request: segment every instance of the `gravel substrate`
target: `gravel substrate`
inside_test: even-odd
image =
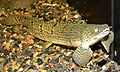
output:
[[[80,67],[74,63],[72,56],[73,52],[74,52],[74,48],[65,46],[58,45],[54,44],[49,47],[50,48],[44,49],[43,46],[45,42],[37,38],[32,36],[27,32],[25,27],[21,28],[23,29],[18,31],[20,32],[16,33],[13,31],[15,26],[10,26],[0,25],[1,29],[0,34],[0,71],[17,72],[65,72],[81,72],[100,71],[118,71],[120,70],[120,66],[118,66],[115,62],[110,60],[108,57],[109,55],[102,51],[101,49],[95,50],[92,58],[90,62],[84,67]]]
[[[4,32],[0,32],[1,35],[0,36],[1,40],[0,38],[0,55],[1,53],[0,61],[4,67],[3,69],[6,71],[25,71],[34,69],[40,71],[44,70],[44,71],[49,69],[53,67],[61,68],[63,71],[63,67],[66,70],[71,70],[73,71],[76,66],[73,61],[72,58],[72,54],[74,51],[75,50],[70,50],[70,49],[63,46],[63,47],[58,46],[60,45],[54,45],[54,44],[48,48],[46,49],[42,48],[42,44],[46,41],[41,41],[41,40],[32,36],[26,32],[24,28],[23,29],[19,34],[15,33],[12,31],[13,27],[12,26],[8,27],[5,26],[4,30],[2,31]]]

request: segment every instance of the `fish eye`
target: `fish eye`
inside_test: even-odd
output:
[[[95,33],[96,32],[100,31],[98,29],[94,29]]]

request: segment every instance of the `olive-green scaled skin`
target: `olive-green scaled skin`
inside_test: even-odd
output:
[[[90,51],[89,45],[92,45],[97,42],[101,40],[103,38],[99,38],[99,33],[100,33],[107,28],[109,28],[107,24],[97,25],[99,24],[87,24],[86,22],[82,22],[81,20],[81,23],[73,22],[69,23],[65,21],[56,22],[52,21],[45,22],[36,18],[31,17],[26,15],[17,15],[11,14],[13,15],[8,15],[3,23],[10,23],[14,25],[19,24],[21,24],[27,27],[28,28],[28,32],[29,32],[36,37],[37,37],[43,40],[54,43],[68,46],[77,47],[78,47],[75,51],[73,55],[74,61],[79,65],[83,66],[88,63],[91,57],[93,52],[92,51],[91,49]],[[95,42],[94,40],[93,43],[91,43],[89,42],[93,42],[91,40],[91,39],[96,36],[98,37],[95,38]],[[105,35],[105,36],[109,34],[109,33]],[[89,43],[90,43],[91,44],[87,44]],[[85,47],[87,48],[84,48]]]

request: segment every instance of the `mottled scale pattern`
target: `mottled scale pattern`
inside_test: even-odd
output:
[[[37,37],[43,40],[58,44],[69,46],[78,47],[75,51],[73,55],[73,57],[75,61],[78,65],[84,65],[89,62],[90,59],[92,55],[92,51],[89,49],[81,49],[82,42],[83,43],[87,45],[86,42],[88,42],[91,38],[95,36],[101,32],[105,29],[108,28],[108,25],[105,24],[101,25],[92,24],[88,24],[85,22],[79,22],[78,24],[76,20],[76,22],[72,22],[60,21],[59,22],[49,21],[44,22],[43,20],[40,20],[36,18],[32,17],[28,15],[22,15],[12,14],[8,14],[7,18],[6,16],[4,23],[3,21],[3,25],[5,23],[11,23],[12,25],[21,24],[24,26],[26,26],[28,28],[28,32],[29,32],[36,37]],[[99,31],[95,31],[96,28]]]
[[[56,39],[59,39],[60,41],[67,40],[69,42],[80,41],[80,39],[89,39],[99,33],[107,27],[109,26],[107,25],[103,25],[105,24],[101,25],[89,24],[83,23],[79,24],[75,23],[68,23],[64,21],[58,22],[49,22],[51,21],[47,22],[41,21],[37,19],[27,16],[16,16],[16,15],[12,17],[12,16],[9,17],[14,18],[13,20],[15,21],[9,20],[12,21],[13,24],[14,22],[19,24],[20,23],[24,25],[25,26],[27,26],[31,33],[33,33],[38,37],[41,39],[43,39],[47,41],[51,41],[52,38],[52,40]],[[96,28],[100,31],[97,32],[94,32]],[[75,45],[74,45],[72,46],[79,47]],[[52,41],[54,42],[52,43],[58,43],[56,42]],[[64,45],[68,45],[68,46],[70,45],[66,44]],[[14,20],[15,19],[17,20]]]

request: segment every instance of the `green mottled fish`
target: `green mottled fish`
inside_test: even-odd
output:
[[[47,21],[45,22],[36,18],[25,15],[19,15],[11,14],[13,15],[8,15],[2,23],[9,23],[13,25],[20,24],[21,24],[27,27],[29,32],[36,37],[41,39],[52,43],[64,45],[73,47],[77,47],[73,55],[74,62],[75,61],[78,65],[83,66],[88,63],[92,56],[93,52],[89,47],[91,45],[93,45],[99,41],[101,41],[104,45],[106,50],[108,51],[110,45],[113,40],[113,33],[114,32],[110,31],[110,27],[106,24],[87,24],[87,23],[83,21],[79,22],[70,22],[62,21],[58,22],[52,21]],[[107,36],[109,38],[105,39],[103,39]]]

